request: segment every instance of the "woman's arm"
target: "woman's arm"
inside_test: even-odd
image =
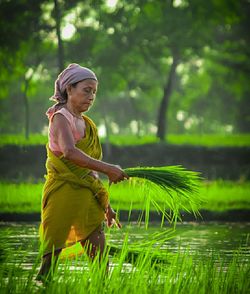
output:
[[[82,167],[97,171],[107,175],[109,179],[110,183],[116,183],[125,179],[128,178],[127,174],[118,166],[94,159],[79,149],[75,147],[73,135],[69,124],[66,118],[62,114],[58,113],[54,117],[51,123],[53,126],[55,136],[61,151],[64,157],[69,160]]]

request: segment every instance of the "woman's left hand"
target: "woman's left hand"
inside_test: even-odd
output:
[[[97,172],[93,170],[90,172],[90,175],[96,179],[99,179],[99,175],[98,172]]]
[[[112,209],[110,205],[109,205],[106,211],[105,216],[107,221],[107,225],[108,227],[112,227],[112,225],[117,224],[115,225],[119,228],[123,227],[122,226],[118,220],[117,219],[116,215],[117,215],[115,211]]]

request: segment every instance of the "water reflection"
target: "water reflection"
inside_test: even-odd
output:
[[[209,258],[217,254],[221,255],[226,261],[230,261],[237,250],[241,248],[242,254],[242,262],[248,262],[250,257],[249,244],[250,223],[186,223],[177,225],[175,234],[168,229],[157,226],[150,227],[146,229],[135,224],[124,226],[122,230],[113,229],[107,232],[107,238],[109,243],[118,247],[122,245],[127,235],[129,245],[137,244],[139,247],[148,242],[159,239],[154,246],[163,255],[167,252],[178,253],[187,251],[196,258]],[[38,223],[0,223],[0,263],[4,262],[6,256],[9,255],[14,262],[21,258],[25,260],[25,268],[30,268],[33,261],[37,258],[39,245],[38,236]]]

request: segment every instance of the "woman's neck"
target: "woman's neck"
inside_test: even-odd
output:
[[[82,118],[81,112],[75,110],[70,104],[66,103],[65,106],[66,109],[74,116],[78,118]]]

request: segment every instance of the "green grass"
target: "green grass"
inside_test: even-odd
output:
[[[250,134],[230,134],[226,135],[218,134],[205,134],[201,135],[193,134],[169,134],[167,137],[167,141],[169,144],[186,145],[198,145],[210,147],[219,146],[224,146],[228,147],[233,146],[250,146]],[[17,145],[43,145],[47,143],[47,136],[39,134],[31,134],[29,140],[26,140],[22,134],[13,135],[9,134],[5,134],[0,136],[0,146],[12,144]],[[140,138],[134,135],[110,135],[110,143],[118,145],[141,145],[149,143],[156,143],[160,141],[154,136],[150,135],[144,136]],[[100,141],[104,142],[105,138]]]
[[[169,144],[182,145],[197,145],[210,147],[221,146],[229,147],[232,146],[250,146],[250,134],[230,134],[226,135],[218,134],[205,134],[201,135],[195,134],[169,134],[166,139]],[[141,145],[149,143],[156,143],[160,140],[154,136],[144,136],[140,138],[135,136],[112,135],[110,138],[111,143],[119,145]]]
[[[204,182],[200,190],[200,194],[204,201],[199,209],[206,209],[214,211],[220,211],[232,209],[250,209],[250,182],[245,182],[241,183],[237,182],[217,181],[213,182]],[[2,182],[4,183],[0,183],[0,212],[10,212],[23,213],[40,212],[40,207],[43,183],[34,184],[28,183],[15,184]],[[140,186],[136,185],[130,185],[127,181],[108,187],[110,193],[111,205],[116,209],[122,209],[126,210],[135,209],[146,209],[148,204],[145,195],[147,190]],[[155,209],[151,204],[150,209]]]
[[[18,184],[10,183],[0,183],[0,212],[11,212],[24,213],[39,212],[41,208],[41,201],[43,184],[41,183],[36,184],[28,183],[22,183]]]
[[[48,139],[47,135],[37,134],[31,134],[29,140],[26,140],[26,139],[23,134],[15,134],[17,135],[9,134],[2,134],[0,137],[0,146],[9,145],[19,145],[23,146],[32,145],[44,145],[47,143]]]
[[[250,134],[234,134],[226,135],[214,134],[194,135],[196,134],[188,135],[174,135],[170,134],[168,138],[169,142],[169,143],[174,144],[183,145],[181,144],[196,145],[200,145],[209,147],[220,146],[224,146],[228,147],[233,146],[250,146]]]
[[[71,294],[86,293],[92,294],[99,293],[111,293],[128,294],[161,293],[170,294],[174,293],[183,294],[209,293],[213,294],[240,293],[248,293],[250,285],[249,274],[250,267],[248,261],[242,262],[240,251],[235,253],[235,255],[229,263],[225,263],[223,257],[215,253],[206,258],[204,256],[197,260],[188,251],[185,253],[167,254],[164,256],[166,263],[156,262],[154,258],[160,251],[149,245],[141,249],[136,259],[131,262],[126,261],[129,251],[129,247],[125,239],[125,241],[120,251],[112,257],[109,274],[106,273],[106,261],[100,264],[95,260],[92,264],[88,262],[85,255],[72,259],[60,259],[58,269],[53,276],[53,280],[48,282],[44,285],[35,282],[35,278],[37,271],[38,261],[32,264],[29,269],[25,268],[25,263],[21,261],[13,261],[13,256],[9,256],[0,267],[0,273],[1,293],[58,293],[62,294],[71,293]]]
[[[202,187],[201,191],[201,195],[204,196],[204,202],[202,208],[214,211],[222,211],[228,209],[250,209],[250,182],[243,182],[245,183],[226,181],[217,181],[213,182],[208,182]]]

